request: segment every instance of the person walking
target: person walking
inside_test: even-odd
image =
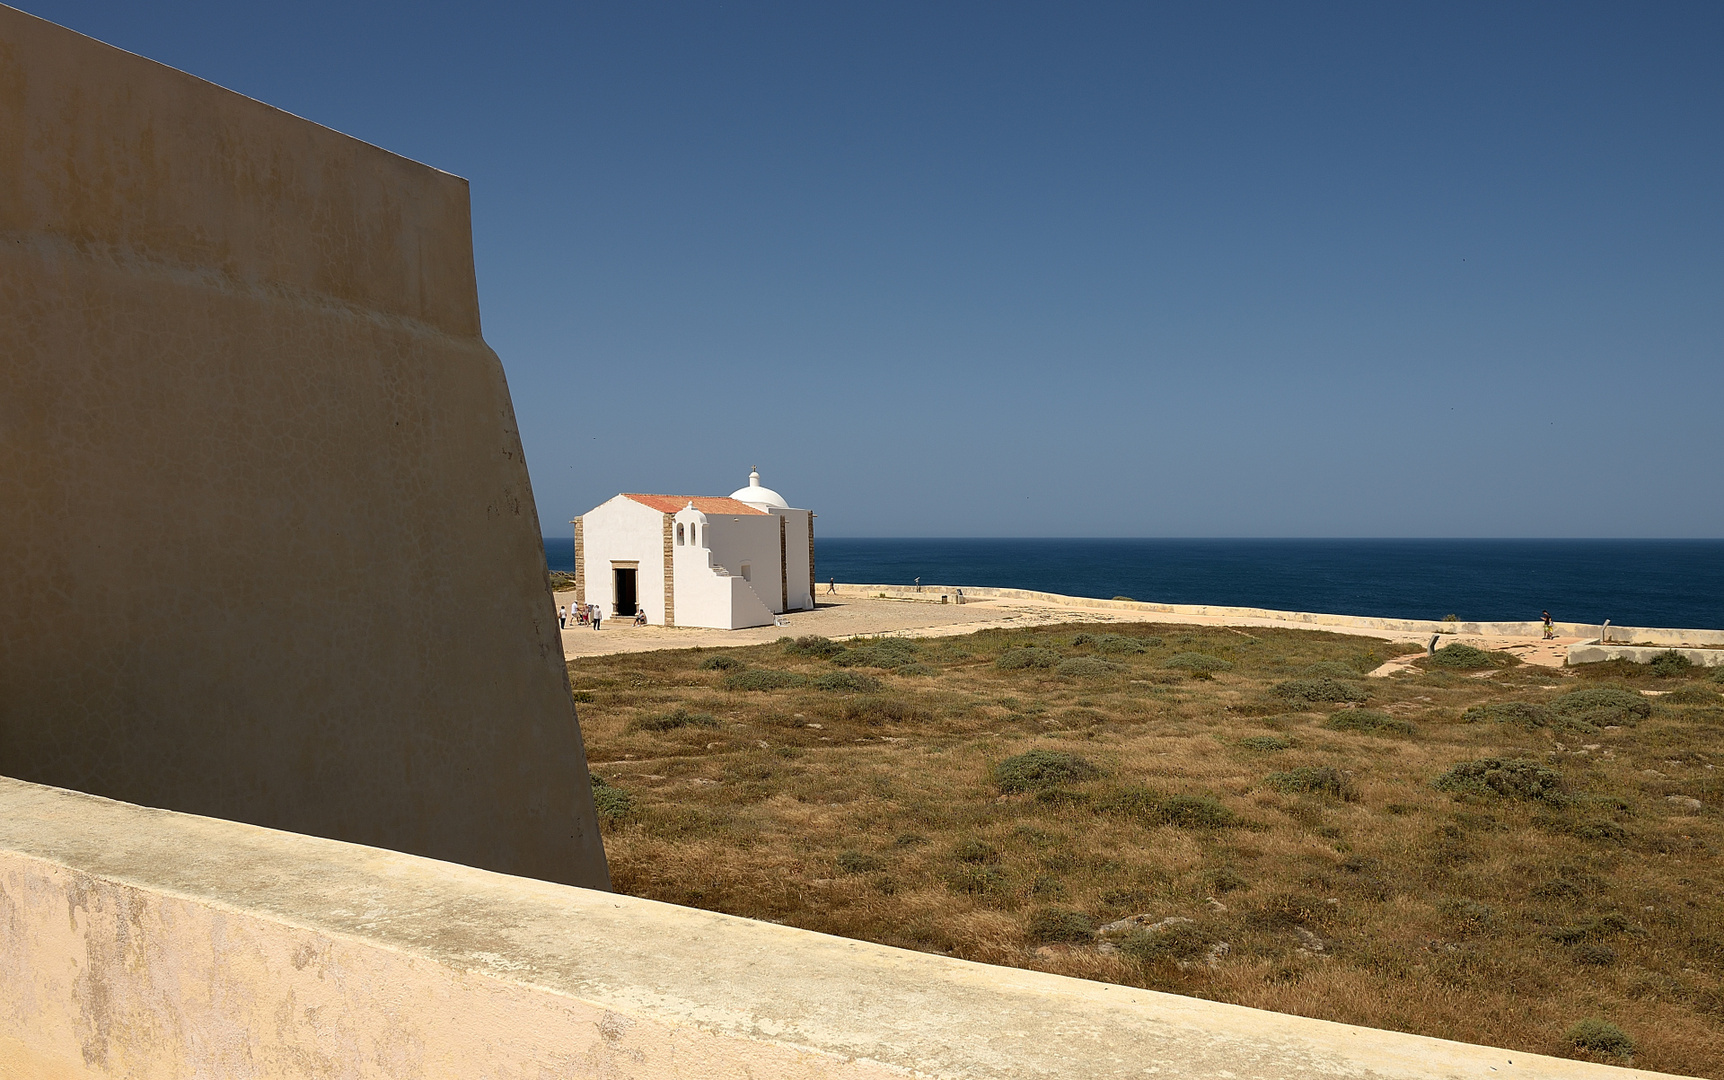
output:
[[[557,614],[560,629],[566,630],[568,627],[568,615],[567,608],[563,605],[558,605]]]
[[[836,594],[835,583],[835,577],[829,579],[828,594]]]
[[[1543,636],[1545,640],[1550,640],[1554,638],[1554,628],[1552,616],[1548,610],[1542,612],[1543,632]]]

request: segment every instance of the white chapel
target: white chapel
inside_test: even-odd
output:
[[[748,485],[726,497],[621,493],[574,520],[576,602],[596,604],[611,617],[631,617],[643,608],[649,624],[730,629],[773,624],[775,614],[815,607],[813,512],[790,507],[779,493],[761,485],[758,470],[751,472]]]

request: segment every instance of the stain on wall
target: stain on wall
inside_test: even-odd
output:
[[[325,836],[576,885],[609,887],[558,636],[533,499],[502,366],[480,335],[466,182],[9,8],[0,7],[0,577],[0,773],[135,802]]]

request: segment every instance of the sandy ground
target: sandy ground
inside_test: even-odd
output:
[[[635,627],[626,619],[605,621],[597,632],[587,627],[562,631],[565,658],[696,647],[726,647],[769,643],[783,636],[816,634],[836,639],[864,636],[954,636],[991,628],[1017,628],[1070,623],[1156,623],[1272,627],[1312,630],[1308,624],[1264,619],[1234,619],[1149,612],[1097,610],[1024,599],[978,599],[962,605],[906,600],[865,598],[852,595],[828,595],[814,611],[788,613],[788,626],[769,626],[731,631],[691,628]],[[1567,647],[1581,639],[1568,638],[1545,641],[1535,637],[1444,635],[1439,645],[1454,642],[1511,652],[1527,663],[1556,668],[1564,666]],[[1425,645],[1429,635],[1352,628],[1333,631]],[[1371,674],[1384,677],[1407,666],[1415,655],[1392,660]],[[572,604],[574,593],[557,592],[557,605]]]

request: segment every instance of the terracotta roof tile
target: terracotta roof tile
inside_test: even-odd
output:
[[[664,513],[674,514],[692,502],[701,513],[724,515],[763,515],[767,512],[730,497],[714,497],[623,493],[625,497]]]

